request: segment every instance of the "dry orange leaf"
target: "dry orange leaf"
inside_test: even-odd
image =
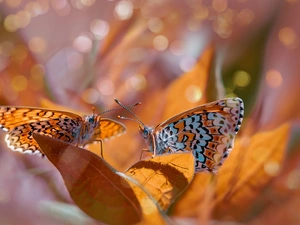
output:
[[[194,156],[190,153],[178,153],[176,154],[169,154],[158,156],[140,161],[129,168],[125,173],[126,175],[131,177],[139,182],[155,199],[163,210],[167,210],[170,205],[181,192],[188,186],[192,179],[194,175]]]
[[[157,204],[154,198],[148,193],[144,187],[140,186],[140,184],[135,180],[128,176],[123,173],[118,173],[119,175],[125,178],[140,202],[141,208],[143,215],[141,220],[136,224],[145,225],[150,225],[154,224],[159,225],[163,225],[167,224],[168,218],[161,210]]]
[[[49,160],[54,164],[61,174],[64,180],[66,186],[74,202],[87,214],[93,218],[109,224],[131,224],[139,222],[142,218],[142,212],[141,205],[134,192],[126,179],[116,174],[113,168],[112,168],[102,159],[93,153],[88,151],[50,137],[34,134],[34,137]]]
[[[197,62],[192,70],[182,75],[171,83],[168,87],[160,91],[153,92],[147,100],[147,104],[143,104],[138,108],[133,111],[139,111],[141,115],[137,113],[143,122],[148,123],[158,123],[175,115],[185,110],[192,108],[201,104],[206,103],[206,90],[208,79],[209,70],[213,55],[213,48],[207,48]]]
[[[208,76],[213,55],[213,48],[207,48],[203,53],[191,71],[187,72],[181,76],[170,85],[165,91],[166,95],[166,102],[168,107],[164,107],[164,112],[163,119],[167,119],[183,111],[196,106],[206,103],[206,90],[208,82]]]
[[[43,152],[59,171],[72,198],[77,205],[87,214],[97,220],[110,224],[133,224],[139,222],[146,224],[152,224],[153,221],[158,224],[166,224],[158,208],[154,199],[134,180],[115,170],[101,158],[95,154],[91,152],[53,138],[37,134],[32,135],[40,146]]]
[[[300,141],[299,137],[300,133],[299,127],[298,129],[292,131],[292,137],[289,144],[289,151],[286,155],[286,157],[282,166],[283,169],[275,179],[266,189],[263,193],[263,197],[258,198],[254,206],[264,210],[254,211],[255,215],[254,214],[253,219],[250,224],[252,225],[267,224],[277,225],[286,224],[299,224],[300,218],[300,214],[298,213],[300,206],[300,172],[299,168],[300,152]]]
[[[236,220],[240,220],[246,216],[249,212],[252,204],[256,198],[273,179],[278,173],[279,165],[281,165],[287,144],[290,128],[290,124],[284,124],[275,130],[264,132],[260,132],[251,137],[243,137],[236,140],[234,148],[228,159],[215,177],[209,174],[202,174],[196,175],[190,187],[174,206],[172,215],[183,217],[188,217],[197,216],[201,221],[211,216],[220,219],[231,218]],[[206,195],[210,192],[214,193]]]

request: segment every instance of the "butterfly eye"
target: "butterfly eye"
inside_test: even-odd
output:
[[[89,119],[89,123],[94,123],[94,117],[90,117]]]
[[[144,129],[143,134],[144,138],[147,138],[149,134],[149,133],[148,129]]]

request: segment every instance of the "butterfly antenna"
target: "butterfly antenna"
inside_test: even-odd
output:
[[[139,123],[140,122],[135,119],[131,118],[118,115],[119,120],[120,119],[129,120]]]
[[[122,107],[118,107],[104,111],[105,112],[100,113],[100,115],[110,112],[115,110],[124,109],[123,105]],[[138,102],[137,103],[127,106],[128,107],[133,107],[141,104],[142,103]],[[93,114],[95,109],[93,106]]]
[[[125,117],[121,116],[117,116],[121,119],[126,119],[138,122],[140,124],[144,127],[145,127],[144,123],[132,112],[129,108],[121,103],[118,99],[114,99],[117,104],[118,104],[123,108],[132,114],[135,118],[135,119]]]

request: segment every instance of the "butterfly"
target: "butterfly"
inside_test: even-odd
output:
[[[32,134],[36,133],[52,137],[73,144],[77,146],[80,145],[84,146],[93,142],[100,142],[102,145],[102,140],[105,140],[111,137],[123,134],[126,130],[124,125],[114,120],[100,117],[103,114],[94,114],[85,116],[81,116],[71,112],[54,110],[32,107],[24,107],[0,106],[0,128],[7,132],[5,140],[9,148],[15,151],[19,151],[23,153],[43,153],[37,143],[33,138]],[[101,156],[102,154],[102,147],[101,149]]]
[[[240,128],[243,119],[244,111],[244,105],[242,99],[236,97],[234,98],[228,98],[201,105],[183,112],[159,124],[154,128],[144,125],[134,113],[116,99],[115,100],[118,104],[135,116],[136,120],[135,121],[139,123],[139,131],[149,147],[149,151],[153,153],[154,156],[169,153],[192,151],[195,158],[195,172],[207,171],[217,173],[218,170],[228,156],[233,146],[234,139]],[[131,119],[124,117],[118,117],[122,119]]]

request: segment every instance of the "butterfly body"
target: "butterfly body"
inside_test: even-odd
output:
[[[33,138],[32,134],[37,133],[65,141],[75,145],[83,145],[96,141],[100,141],[125,132],[125,128],[122,124],[110,119],[101,118],[101,115],[95,114],[86,116],[82,116],[69,112],[38,108],[30,107],[22,107],[0,106],[0,128],[7,132],[5,141],[7,142],[8,147],[15,151],[35,153],[40,152],[40,148]]]
[[[195,168],[196,172],[205,171],[216,172],[223,163],[233,146],[234,137],[239,130],[243,117],[243,113],[244,109],[243,102],[240,98],[229,98],[202,105],[181,113],[169,119],[153,128],[140,124],[139,128],[142,135],[149,147],[149,150],[155,155],[159,155],[167,153],[174,153],[179,152],[192,151],[195,157]]]

